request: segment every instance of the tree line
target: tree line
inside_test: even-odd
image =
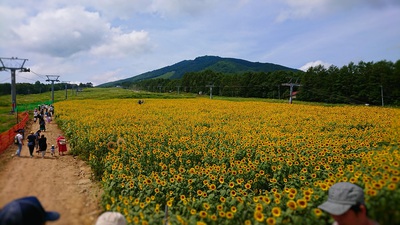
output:
[[[342,104],[396,105],[400,105],[400,60],[394,63],[389,61],[369,62],[365,62],[361,61],[357,64],[352,62],[340,68],[332,65],[328,68],[321,66],[311,67],[306,72],[301,71],[247,72],[240,74],[223,74],[208,70],[200,72],[191,72],[187,73],[180,79],[151,79],[139,81],[133,83],[127,82],[122,84],[123,88],[128,88],[153,92],[181,92],[203,94],[209,94],[222,96],[239,97],[250,97],[261,98],[282,99],[290,97],[290,86],[293,87],[292,97],[302,101]]]
[[[16,83],[16,93],[19,94],[23,95],[30,94],[37,94],[45,92],[51,91],[52,87],[52,84],[44,84],[37,80],[34,84],[30,83]],[[82,83],[78,84],[56,83],[54,85],[54,90],[65,90],[65,88],[70,89],[78,88],[93,87],[93,84],[89,82],[89,83],[84,84]],[[9,83],[1,83],[0,86],[0,95],[7,95],[11,94],[11,84]]]

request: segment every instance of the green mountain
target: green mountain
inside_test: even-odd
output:
[[[178,79],[182,78],[185,73],[192,72],[199,72],[205,70],[210,70],[226,74],[235,74],[247,72],[271,72],[280,70],[289,71],[299,71],[295,69],[275,64],[269,63],[252,62],[240,59],[230,58],[224,58],[216,56],[203,56],[197,58],[193,60],[185,60],[177,63],[170,66],[163,67],[163,68],[148,72],[129,78],[111,82],[106,83],[96,86],[99,87],[111,87],[120,85],[124,83],[130,83],[143,80],[150,79],[160,78],[169,79]]]

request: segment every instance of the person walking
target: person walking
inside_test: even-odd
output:
[[[47,148],[47,138],[42,134],[39,140],[39,150],[42,156],[42,158],[44,158]]]
[[[36,108],[34,110],[34,123],[36,123],[38,115],[38,112]]]
[[[30,156],[32,158],[33,158],[33,154],[35,146],[35,142],[37,141],[37,138],[33,131],[32,130],[28,136],[27,135],[28,145]]]
[[[24,145],[23,136],[23,132],[22,130],[18,130],[18,132],[15,137],[15,142],[18,147],[18,148],[15,154],[16,156],[20,157],[21,149],[22,151],[22,146]]]
[[[64,155],[64,152],[68,151],[67,150],[66,140],[64,136],[60,135],[59,135],[56,141],[57,142],[57,146],[59,154],[60,155]]]
[[[39,154],[39,141],[38,141],[40,137],[41,133],[41,130],[38,130],[35,134],[36,138],[35,147],[37,153]]]
[[[330,187],[328,194],[328,200],[322,204],[318,206],[318,208],[330,214],[334,221],[333,225],[380,225],[375,221],[374,221],[368,217],[367,213],[367,209],[364,200],[364,194],[362,188],[352,183],[348,182],[339,182]]]
[[[43,114],[41,114],[41,117],[40,115],[39,120],[40,130],[44,132],[46,131],[46,124],[45,119]]]

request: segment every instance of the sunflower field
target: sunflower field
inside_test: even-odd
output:
[[[65,101],[56,103],[56,121],[67,136],[73,152],[87,159],[97,179],[101,181],[104,189],[102,204],[105,210],[118,211],[125,215],[129,224],[290,224],[328,224],[332,222],[329,216],[316,207],[326,200],[328,188],[336,182],[347,181],[363,187],[369,215],[382,224],[397,224],[400,220],[399,163],[400,109],[360,106],[332,106],[271,103],[259,101],[233,101],[196,98],[191,99],[146,99],[145,104],[138,104],[135,99]]]

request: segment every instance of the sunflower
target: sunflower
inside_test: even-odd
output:
[[[287,206],[287,207],[293,210],[296,210],[297,209],[297,205],[295,201],[291,200],[289,200],[289,202],[288,200],[286,204]]]
[[[234,213],[232,212],[227,212],[226,215],[227,220],[228,219],[232,219],[234,217]]]
[[[220,198],[220,202],[223,202],[223,204],[226,200],[226,198],[222,196]]]
[[[215,184],[211,184],[210,186],[209,184],[209,190],[216,190],[216,185]]]
[[[313,213],[316,215],[314,216],[320,217],[322,215],[322,211],[318,208],[314,208],[313,211]]]
[[[396,189],[396,184],[391,183],[391,185],[390,183],[387,187],[389,191],[390,189],[392,191]]]
[[[303,209],[307,207],[307,201],[304,199],[299,199],[296,201],[299,207]]]
[[[275,217],[279,217],[281,215],[281,211],[280,207],[274,207],[271,212],[273,213],[271,214]]]
[[[266,221],[268,225],[275,225],[276,223],[276,222],[275,218],[271,217],[269,217],[269,219],[268,217]]]
[[[206,202],[204,203],[203,204],[203,208],[207,210],[211,209],[210,208],[210,204]]]
[[[199,215],[201,218],[206,218],[207,216],[207,212],[205,211],[201,211],[200,210]]]
[[[262,212],[260,211],[255,211],[254,214],[254,219],[259,222],[262,222],[264,220],[264,216]]]
[[[262,211],[263,209],[263,208],[262,204],[258,203],[257,202],[255,209],[257,211]]]

